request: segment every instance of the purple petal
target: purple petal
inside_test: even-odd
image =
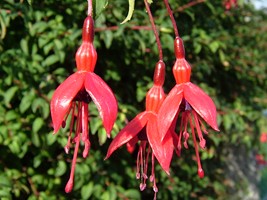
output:
[[[181,84],[179,85],[175,85],[175,86],[170,92],[167,96],[160,108],[158,115],[158,125],[159,135],[161,139],[162,140],[163,140],[173,121],[179,109],[179,107],[183,98],[183,85]]]
[[[190,82],[185,84],[184,85],[184,96],[187,101],[191,106],[206,122],[206,123],[210,125],[214,130],[219,131],[216,118],[216,108],[214,103],[210,97],[201,89],[197,86]]]
[[[72,101],[83,86],[84,83],[85,73],[77,72],[70,76],[61,84],[58,87],[55,91],[52,98],[50,105],[53,126],[54,128],[54,132],[56,133],[59,129],[63,121],[66,114],[70,108],[71,104]]]
[[[85,88],[86,90],[89,94],[96,105],[100,114],[100,116],[103,122],[103,125],[108,135],[109,136],[117,116],[118,107],[117,106],[117,102],[115,97],[112,91],[109,87],[99,76],[92,72],[88,72],[86,75],[85,84]]]
[[[147,124],[147,134],[148,140],[152,149],[153,153],[157,159],[164,171],[168,174],[169,174],[170,163],[172,158],[173,152],[173,141],[171,136],[170,131],[167,131],[163,141],[161,140],[158,129],[157,122],[157,116],[155,115],[151,115]]]
[[[121,146],[128,142],[136,136],[142,129],[147,123],[148,120],[151,113],[145,112],[143,112],[139,114],[124,127],[116,136],[111,143],[108,149],[108,151],[105,159],[109,158],[112,153]]]

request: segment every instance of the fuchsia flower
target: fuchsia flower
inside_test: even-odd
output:
[[[169,137],[168,132],[176,122],[178,118],[181,119],[180,130],[178,136],[172,130],[172,134],[175,150],[179,156],[181,151],[182,146],[181,144],[182,136],[184,139],[184,147],[188,148],[187,142],[189,137],[190,137],[187,128],[188,124],[190,126],[194,144],[196,155],[198,167],[198,174],[200,178],[204,177],[204,172],[202,168],[199,156],[197,139],[195,132],[196,131],[199,140],[199,144],[201,148],[205,148],[206,142],[202,134],[202,130],[205,134],[207,132],[202,121],[204,121],[211,126],[214,130],[219,131],[217,124],[216,117],[216,108],[211,98],[205,93],[197,86],[190,82],[191,68],[185,57],[183,42],[181,38],[176,37],[174,45],[176,58],[176,61],[173,67],[173,73],[177,84],[173,88],[168,95],[160,108],[158,115],[158,126],[161,139],[163,142],[166,135]],[[181,112],[181,118],[178,117]]]
[[[68,154],[71,143],[71,137],[74,144],[75,142],[75,147],[71,171],[70,177],[65,189],[66,192],[70,192],[73,187],[73,183],[76,160],[80,142],[81,140],[84,144],[83,158],[87,157],[90,147],[88,124],[89,117],[88,112],[88,104],[92,99],[99,111],[105,129],[109,137],[117,115],[117,102],[113,93],[106,83],[97,75],[93,72],[94,70],[97,59],[97,53],[93,45],[94,33],[94,23],[92,17],[88,16],[84,21],[82,35],[82,43],[77,52],[75,58],[78,71],[69,76],[55,91],[51,101],[51,111],[52,121],[55,134],[60,129],[61,125],[64,127],[67,116],[71,113],[71,118],[70,131],[67,144],[65,148],[66,153]],[[76,128],[74,137],[72,139],[72,132],[75,127],[76,123]]]
[[[223,3],[226,10],[231,10],[229,9],[234,8],[238,6],[238,4],[237,0],[225,0],[224,3]]]
[[[157,114],[159,109],[165,98],[165,94],[163,90],[162,86],[164,82],[165,72],[165,65],[163,61],[159,61],[156,65],[154,76],[154,84],[151,89],[147,92],[146,99],[146,110],[139,114],[122,129],[114,139],[110,145],[107,153],[106,160],[117,149],[123,145],[127,143],[129,149],[133,149],[133,148],[138,141],[140,141],[140,145],[137,157],[137,169],[136,178],[141,179],[140,188],[141,192],[146,188],[147,172],[148,168],[149,156],[151,156],[152,166],[150,180],[153,184],[153,189],[155,193],[155,197],[158,190],[156,184],[155,176],[154,171],[154,156],[156,158],[163,169],[169,175],[169,169],[172,156],[173,152],[173,143],[170,131],[167,131],[165,135],[164,140],[162,142],[157,126]]]
[[[263,143],[267,142],[267,133],[262,133],[260,137],[260,142]]]

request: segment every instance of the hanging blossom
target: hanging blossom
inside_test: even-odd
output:
[[[88,126],[89,117],[88,110],[88,106],[89,102],[93,101],[97,107],[105,129],[109,138],[109,136],[117,116],[117,102],[113,93],[109,87],[99,76],[94,73],[94,70],[97,59],[97,53],[93,45],[94,33],[94,22],[91,16],[88,16],[84,21],[82,33],[82,43],[77,51],[75,56],[77,68],[77,72],[71,75],[60,85],[58,87],[54,93],[51,102],[51,113],[54,133],[57,133],[61,126],[65,127],[66,120],[69,114],[71,115],[70,128],[67,145],[65,147],[65,151],[68,155],[71,143],[75,143],[75,146],[72,164],[70,176],[69,180],[66,185],[65,190],[67,193],[71,191],[73,187],[74,173],[79,146],[81,141],[84,143],[83,157],[86,158],[90,149],[90,144]],[[71,136],[74,131],[74,137]]]
[[[160,108],[158,115],[158,126],[161,139],[164,141],[165,137],[169,137],[168,133],[170,128],[172,129],[173,124],[178,124],[177,120],[181,119],[179,134],[175,134],[173,130],[172,133],[174,147],[179,157],[182,147],[182,137],[183,139],[183,145],[187,150],[188,146],[187,142],[190,136],[188,129],[188,124],[189,124],[193,140],[196,156],[198,167],[198,174],[200,178],[204,177],[204,172],[201,165],[198,143],[196,135],[197,134],[199,142],[199,146],[204,150],[206,143],[202,133],[203,131],[206,135],[208,133],[203,123],[203,120],[215,130],[219,132],[216,119],[216,108],[211,98],[196,85],[190,82],[191,68],[185,57],[183,41],[180,37],[176,37],[175,40],[174,45],[176,61],[173,67],[173,72],[176,82],[176,84],[168,95]]]
[[[164,140],[162,142],[157,126],[157,116],[159,109],[165,98],[165,94],[162,87],[164,82],[165,72],[165,66],[164,62],[160,60],[156,65],[154,76],[154,83],[151,89],[147,92],[146,99],[146,110],[140,113],[123,128],[117,135],[111,143],[108,150],[107,154],[106,159],[110,157],[113,152],[123,145],[127,144],[128,149],[133,149],[137,142],[139,141],[139,148],[137,158],[137,169],[136,178],[140,180],[140,190],[143,191],[146,187],[146,181],[148,178],[148,169],[149,159],[151,156],[151,174],[149,179],[153,184],[153,189],[155,193],[154,199],[156,199],[156,194],[158,191],[156,184],[156,180],[154,170],[155,156],[164,171],[169,175],[169,169],[172,156],[173,152],[173,143],[170,131],[167,131],[165,135]]]
[[[238,1],[236,0],[225,0],[223,3],[226,10],[231,10],[229,9],[236,8],[238,5]]]

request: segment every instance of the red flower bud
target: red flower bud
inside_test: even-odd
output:
[[[153,80],[155,85],[159,86],[163,86],[165,79],[165,66],[164,62],[160,60],[156,65],[155,69],[154,74]]]
[[[82,32],[82,41],[84,42],[88,42],[92,43],[94,39],[94,22],[91,16],[88,16],[84,21]]]
[[[184,48],[183,41],[180,37],[176,37],[174,43],[174,45],[175,55],[177,59],[181,59],[185,58],[185,52]]]

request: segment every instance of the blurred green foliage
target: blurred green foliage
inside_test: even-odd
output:
[[[87,2],[79,0],[56,1],[52,0],[37,1],[33,0],[29,1],[1,0],[0,5],[0,154],[0,199],[109,199],[152,199],[153,195],[152,187],[140,193],[138,189],[139,183],[135,178],[135,165],[136,153],[128,154],[125,148],[120,149],[107,161],[103,161],[110,139],[106,139],[96,108],[90,104],[91,115],[90,122],[92,147],[88,159],[79,158],[77,164],[74,191],[68,195],[63,192],[70,171],[71,155],[65,155],[64,149],[67,139],[67,130],[61,130],[57,135],[53,135],[49,107],[49,102],[56,87],[75,70],[74,54],[81,42],[81,27],[86,14]],[[158,199],[225,199],[230,195],[226,189],[230,186],[225,175],[225,165],[232,165],[226,160],[227,148],[245,146],[246,151],[242,156],[246,158],[246,153],[259,151],[258,138],[261,131],[266,131],[266,119],[261,115],[267,104],[267,58],[266,51],[267,31],[266,12],[256,10],[248,3],[240,3],[238,7],[226,11],[221,1],[207,1],[188,7],[182,7],[189,1],[181,0],[170,0],[181,35],[184,40],[188,60],[192,65],[192,81],[205,90],[215,101],[219,113],[218,117],[221,133],[211,132],[207,138],[207,149],[201,152],[206,177],[202,180],[197,177],[197,168],[194,160],[194,150],[184,151],[180,158],[173,157],[171,176],[165,175],[157,165]],[[144,100],[146,92],[151,85],[154,67],[157,61],[157,49],[146,12],[142,1],[136,1],[134,14],[129,22],[121,25],[128,12],[128,2],[121,0],[98,0],[94,2],[96,24],[95,44],[98,54],[96,72],[106,80],[116,95],[119,102],[119,114],[112,135],[115,136],[128,120],[144,109]],[[160,34],[167,69],[165,89],[167,93],[174,84],[171,70],[174,59],[172,26],[162,1],[155,1],[151,6]],[[246,188],[235,186],[245,194]]]

